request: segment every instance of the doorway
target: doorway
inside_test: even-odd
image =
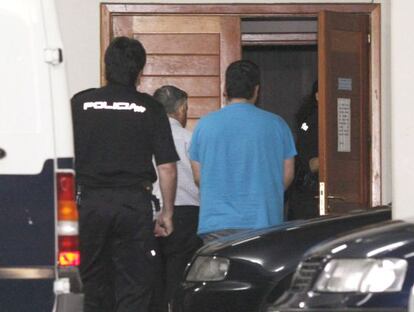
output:
[[[242,50],[242,58],[256,63],[261,70],[261,86],[257,106],[280,116],[287,122],[296,138],[297,125],[295,116],[305,99],[311,91],[312,86],[318,75],[317,30],[317,20],[313,18],[255,18],[242,19],[241,24]]]
[[[289,126],[296,142],[301,131],[298,119],[298,113],[304,105],[308,104],[312,87],[318,76],[317,25],[317,20],[306,18],[299,19],[295,18],[271,19],[264,19],[255,18],[242,20],[241,28],[242,44],[242,58],[256,63],[261,71],[261,76],[259,96],[256,105],[265,110],[276,114],[283,118]],[[306,197],[302,190],[304,188],[295,186],[304,179],[299,177],[294,179],[291,186],[285,194],[285,210],[287,219],[307,216],[316,215],[318,200],[312,197],[317,195],[316,188],[314,193],[306,192]],[[302,158],[298,157],[296,161],[296,175],[302,175],[306,168],[298,169]],[[305,210],[302,216],[292,212],[294,206],[296,210]],[[317,148],[317,141],[314,141],[312,149]],[[314,181],[315,188],[319,181]],[[315,180],[318,175],[314,173]],[[297,153],[302,153],[300,148]],[[312,135],[312,140],[316,139]]]
[[[242,53],[243,59],[250,60],[257,64],[261,70],[261,87],[257,106],[280,116],[287,122],[291,129],[295,137],[296,135],[297,126],[295,116],[307,95],[311,92],[312,86],[317,77],[317,46],[303,46],[287,45],[285,46],[252,46],[244,47]]]
[[[102,55],[112,37],[122,35],[138,38],[151,48],[147,70],[143,77],[143,87],[150,92],[154,86],[168,82],[189,90],[191,126],[203,115],[225,105],[222,95],[224,71],[228,64],[242,57],[254,57],[258,55],[283,54],[283,52],[313,53],[309,43],[316,43],[316,34],[311,32],[244,32],[245,24],[253,21],[257,26],[269,20],[286,25],[287,20],[300,20],[304,24],[322,20],[323,32],[319,31],[318,46],[324,50],[318,49],[318,72],[324,83],[320,90],[323,96],[320,118],[325,126],[321,131],[320,142],[327,165],[323,168],[326,193],[321,198],[332,199],[331,204],[343,206],[343,212],[347,212],[350,206],[342,205],[360,202],[361,207],[381,205],[380,104],[380,50],[380,4],[211,4],[195,5],[128,4],[120,6],[115,4],[101,4],[101,51]],[[352,79],[340,72],[349,68],[331,62],[339,56],[349,57],[355,44],[345,45],[341,37],[350,33],[356,34],[346,42],[362,43],[361,39],[369,38],[369,64],[366,71],[370,79],[360,85],[358,77]],[[338,105],[345,109],[341,117],[347,117],[349,100],[357,105],[350,119],[352,125],[364,124],[364,129],[352,132],[352,141],[354,137],[363,138],[367,133],[369,144],[356,142],[342,150],[335,149],[340,134],[336,111]],[[291,124],[294,107],[299,100],[286,96],[293,102],[290,112],[284,108],[282,113],[278,107],[268,107],[278,112]],[[348,180],[337,181],[339,166],[354,166],[354,170],[344,170]],[[353,20],[362,18],[366,21],[363,31],[352,30]],[[359,161],[361,153],[357,150],[359,146],[366,148],[363,155],[370,163]],[[361,177],[362,188],[351,181],[354,176]],[[363,102],[356,93],[362,90],[369,100]],[[299,88],[295,93],[299,98],[309,91]],[[345,190],[350,193],[342,197],[334,190]],[[338,97],[347,97],[350,99],[337,104]],[[360,120],[360,113],[366,114],[370,120]],[[349,139],[351,135],[344,131],[341,138]],[[342,81],[341,89],[337,89],[337,81]],[[303,78],[303,85],[307,84],[306,79],[311,80],[315,78]],[[339,72],[329,72],[332,67]],[[166,43],[168,48],[164,47],[159,43]],[[266,105],[263,99],[259,105]],[[341,19],[341,23],[332,23]],[[341,48],[345,53],[338,53]],[[332,14],[326,11],[337,12]]]
[[[277,114],[285,120],[291,129],[295,142],[298,142],[298,137],[300,130],[298,122],[298,113],[302,106],[308,101],[313,84],[317,79],[317,72],[318,68],[317,63],[318,58],[316,45],[269,45],[264,46],[251,46],[243,47],[242,54],[243,59],[252,61],[258,65],[261,70],[261,78],[259,96],[256,105],[265,110]],[[285,194],[285,211],[287,220],[299,217],[293,213],[293,206],[297,210],[307,210],[307,216],[315,216],[318,209],[318,200],[313,198],[317,193],[304,196],[295,185],[303,179],[299,178],[295,178],[291,186]],[[295,177],[299,174],[304,171],[297,169],[301,159],[297,158],[296,163]],[[297,204],[304,201],[308,205],[302,204]],[[301,153],[300,148],[297,153]],[[308,212],[313,211],[313,215]],[[314,177],[319,176],[315,174]]]

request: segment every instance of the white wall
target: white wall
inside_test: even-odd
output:
[[[70,93],[73,94],[84,89],[99,86],[100,42],[100,20],[99,16],[100,12],[99,4],[104,1],[96,0],[56,0],[59,18],[64,45],[64,54],[67,68]],[[389,30],[390,0],[363,1],[359,0],[338,0],[334,1],[326,0],[296,0],[292,1],[284,0],[275,1],[271,0],[212,0],[202,1],[180,0],[150,0],[146,1],[132,0],[117,0],[104,2],[140,3],[256,3],[336,3],[369,3],[376,2],[382,4],[382,103],[382,158],[383,196],[382,201],[385,205],[391,201],[391,149],[390,112],[391,108],[390,101],[390,83]],[[393,3],[409,3],[413,0],[394,0]]]
[[[410,0],[393,0],[391,4],[391,79],[391,99],[392,107],[391,111],[392,129],[392,152],[393,194],[394,218],[401,218],[414,216],[413,202],[414,186],[414,104],[413,98],[414,94],[413,84],[414,78],[414,41],[410,29],[412,29],[414,6],[414,1]]]

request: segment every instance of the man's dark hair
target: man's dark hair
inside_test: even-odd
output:
[[[175,113],[178,109],[184,102],[188,97],[186,92],[174,86],[168,85],[161,87],[154,92],[154,98],[160,102],[165,108],[167,114]]]
[[[260,84],[260,71],[258,66],[254,63],[250,61],[245,60],[242,60],[231,63],[226,71],[225,77],[227,98],[231,99],[234,98],[240,98],[249,99],[253,97],[255,87]]]
[[[108,82],[118,84],[130,86],[136,83],[138,75],[145,65],[146,61],[146,52],[140,41],[126,37],[117,37],[111,42],[106,51],[104,60],[105,62],[105,77]]]

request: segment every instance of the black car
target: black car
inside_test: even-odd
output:
[[[289,287],[292,276],[304,252],[312,246],[321,241],[356,228],[390,219],[391,213],[389,208],[382,208],[352,214],[344,216],[329,216],[306,221],[296,221],[270,228],[239,233],[211,242],[200,249],[196,254],[187,268],[183,282],[176,295],[172,307],[172,311],[179,312],[229,311],[233,312],[254,311],[263,311],[268,304],[273,302]]]
[[[414,224],[410,222],[398,221],[390,221],[380,225],[375,225],[363,230],[355,232],[340,238],[320,244],[306,253],[294,276],[291,287],[273,306],[269,308],[267,312],[325,311],[338,312],[343,311],[374,312],[407,312],[411,290],[414,283]]]

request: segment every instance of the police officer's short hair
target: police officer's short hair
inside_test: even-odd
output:
[[[250,61],[245,60],[242,60],[231,63],[227,68],[225,76],[226,94],[229,99],[236,98],[240,98],[249,99],[253,97],[255,87],[260,84],[260,71],[258,66],[254,63]]]
[[[184,104],[184,99],[185,101],[188,97],[186,92],[174,86],[170,85],[166,85],[161,87],[154,92],[154,98],[158,101],[163,105],[165,109],[167,114],[178,112],[177,111],[179,107]]]
[[[111,42],[106,51],[104,59],[105,63],[105,72],[106,80],[110,83],[114,83],[124,85],[135,85],[140,71],[144,68],[146,61],[146,52],[141,43],[137,40],[126,37],[117,37]]]

